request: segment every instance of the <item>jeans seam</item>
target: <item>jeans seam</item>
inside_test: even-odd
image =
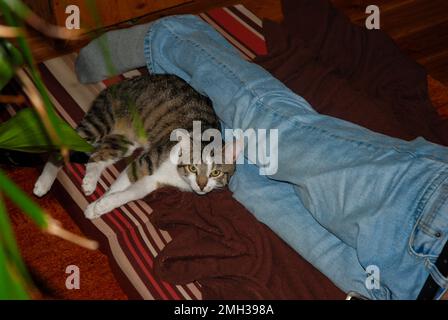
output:
[[[417,228],[421,228],[420,224],[424,218],[430,218],[431,220],[435,219],[433,217],[437,214],[437,210],[433,210],[427,213],[426,212],[427,216],[425,216],[425,211],[426,207],[433,196],[435,196],[438,190],[448,178],[448,168],[440,172],[433,180],[429,186],[424,192],[424,194],[420,197],[415,214],[417,218],[412,229],[408,244],[408,251],[413,255],[420,258],[424,258],[428,257],[437,258],[438,255],[430,254],[421,254],[416,252],[413,247],[413,243],[415,239],[415,235]],[[425,224],[424,228],[428,227]]]
[[[232,69],[228,67],[228,65],[219,61],[209,52],[198,43],[191,39],[185,39],[183,38],[173,30],[169,24],[165,23],[165,19],[170,19],[171,17],[159,20],[153,24],[153,28],[150,28],[150,32],[148,34],[149,38],[151,34],[151,29],[154,30],[154,25],[160,24],[164,26],[168,32],[170,32],[172,36],[176,38],[177,41],[190,43],[195,47],[207,55],[210,59],[212,61],[216,64],[224,67],[226,71],[230,73],[242,86],[247,87],[247,83],[237,76],[237,75]],[[254,96],[256,97],[258,96],[253,90],[248,88],[247,90]],[[151,40],[149,39],[148,44],[151,52],[151,47],[152,47],[149,43]],[[154,64],[152,57],[150,53],[151,63]]]
[[[152,27],[150,27],[145,36],[144,43],[144,51],[145,57],[147,61],[146,65],[150,73],[154,73],[154,70],[152,66],[153,66],[154,62],[152,58],[151,40],[153,31],[155,29]]]
[[[424,222],[423,221],[421,227],[423,227],[428,231],[434,235],[434,232],[430,232],[433,230],[437,232],[441,230],[434,230],[431,226],[437,213],[438,213],[440,209],[448,199],[448,198],[442,198],[444,199],[439,198],[437,199],[431,214],[427,216]],[[443,180],[442,183],[439,187],[443,187]]]
[[[440,287],[444,288],[448,288],[448,278],[442,275],[435,264],[431,261],[428,259],[425,260],[425,265],[427,268],[430,274],[434,280]]]
[[[253,97],[258,98],[258,94],[252,89],[247,85],[247,82],[242,80],[232,69],[228,67],[228,65],[222,62],[217,60],[213,55],[206,50],[198,43],[190,39],[184,39],[171,28],[169,24],[165,23],[165,19],[169,19],[172,17],[166,17],[168,18],[163,18],[153,23],[146,36],[145,41],[145,51],[147,55],[149,62],[147,66],[150,71],[154,72],[154,68],[151,66],[155,64],[153,58],[151,42],[152,36],[156,25],[159,24],[166,28],[177,41],[190,43],[192,45],[203,53],[207,55],[210,60],[214,62],[214,64],[218,66],[222,66],[230,75],[240,83],[241,87],[244,87]],[[246,113],[249,109],[248,107]]]
[[[308,130],[316,130],[325,135],[332,138],[342,141],[348,142],[355,145],[367,148],[371,148],[375,150],[393,150],[397,153],[402,154],[407,154],[414,159],[423,158],[427,159],[427,157],[420,155],[414,153],[410,151],[400,149],[395,146],[375,144],[363,141],[345,138],[330,132],[324,129],[310,125],[308,125],[295,121],[297,120],[292,119],[285,114],[279,111],[274,109],[268,105],[258,99],[258,100],[254,102],[266,110],[268,110],[273,113],[282,118],[282,120],[289,123],[293,126],[297,128]]]

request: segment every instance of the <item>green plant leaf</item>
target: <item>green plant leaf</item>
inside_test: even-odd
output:
[[[6,247],[5,249],[0,241],[0,296],[0,300],[24,300],[29,298],[26,287],[20,279],[15,276],[15,272],[11,270],[11,264],[8,260],[6,254]]]
[[[12,43],[3,39],[0,39],[0,90],[9,82],[14,75],[14,70],[19,66],[23,64],[23,58],[20,52],[12,44]]]
[[[46,228],[48,224],[44,211],[32,200],[28,197],[29,196],[25,193],[0,170],[0,190],[9,198],[42,229]]]
[[[1,231],[0,236],[0,300],[5,299],[28,299],[27,288],[26,284],[32,282],[29,276],[24,263],[22,259],[12,231],[11,225],[4,206],[1,195],[0,197],[0,229]]]
[[[11,10],[15,12],[20,18],[24,19],[29,14],[30,10],[22,1],[18,0],[3,0],[8,6]]]
[[[14,69],[10,62],[10,60],[6,50],[5,49],[1,44],[0,47],[0,90],[8,83],[13,76],[14,74]]]
[[[44,152],[52,150],[57,150],[58,146],[53,143],[49,138],[37,114],[34,109],[28,108],[17,113],[14,117],[0,125],[0,149],[4,149],[28,152]],[[93,151],[93,147],[80,137],[74,129],[61,119],[57,117],[58,126],[60,127],[62,135],[60,137],[61,141],[71,150],[83,152],[89,152]]]
[[[3,39],[1,42],[2,45],[5,49],[9,57],[11,64],[15,67],[21,66],[24,62],[23,56],[22,55],[20,51],[10,42]]]
[[[31,77],[36,87],[39,92],[45,107],[48,118],[57,136],[62,136],[61,129],[58,124],[58,117],[54,109],[46,88],[35,65],[35,63],[31,49],[25,37],[22,35],[17,38],[18,46],[29,69]],[[29,8],[19,0],[0,0],[0,8],[5,20],[10,26],[21,27],[24,25],[22,20],[17,17],[24,18],[29,12]],[[62,141],[54,141],[58,144],[59,148],[66,146]],[[15,16],[12,11],[16,14]]]
[[[20,256],[19,251],[13,233],[8,215],[6,214],[6,210],[4,206],[2,198],[0,194],[0,230],[2,231],[0,234],[0,244],[5,248],[5,252],[9,252],[12,260],[13,260],[15,265],[17,265],[19,270],[22,274],[26,274],[26,269],[24,264]]]

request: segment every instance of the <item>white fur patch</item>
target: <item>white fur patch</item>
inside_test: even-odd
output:
[[[178,188],[183,191],[192,191],[191,187],[179,174],[177,168],[177,164],[174,164],[168,159],[160,165],[160,167],[154,172],[153,176],[156,181],[161,184],[164,184]]]
[[[168,159],[155,171],[153,175],[144,177],[135,183],[131,184],[127,175],[126,171],[122,172],[106,194],[102,197],[88,206],[84,213],[87,218],[92,219],[98,218],[102,215],[111,211],[129,202],[141,199],[153,191],[157,189],[158,184],[163,184],[172,186],[184,191],[192,191],[190,186],[179,174],[177,170],[177,165],[173,163]]]
[[[130,187],[132,183],[131,182],[129,179],[127,172],[128,167],[122,172],[121,172],[117,178],[112,184],[108,191],[107,190],[107,194],[111,194],[116,192],[123,191],[129,187]]]
[[[34,188],[33,192],[36,196],[41,197],[45,195],[51,188],[51,187],[55,180],[59,171],[60,167],[55,165],[51,162],[47,162],[44,167],[43,171],[36,182]]]
[[[106,167],[114,163],[116,160],[109,160],[107,161],[91,162],[86,165],[86,172],[82,182],[82,188],[86,196],[91,195],[96,189],[97,184],[100,178],[102,173]]]

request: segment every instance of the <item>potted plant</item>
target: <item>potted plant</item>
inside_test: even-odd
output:
[[[62,158],[68,162],[70,150],[88,152],[92,150],[92,146],[85,141],[66,123],[57,115],[53,107],[45,86],[41,79],[25,36],[25,24],[29,24],[34,28],[48,36],[66,39],[75,39],[81,37],[82,31],[72,31],[48,24],[37,16],[25,5],[19,0],[0,0],[0,10],[5,24],[0,25],[0,101],[4,104],[10,102],[28,102],[32,107],[24,109],[7,121],[0,124],[0,149],[36,153],[59,150]],[[64,230],[60,224],[52,218],[48,212],[44,212],[37,204],[0,170],[0,299],[28,299],[33,297],[33,285],[19,252],[3,200],[7,196],[45,232],[61,237],[90,249],[96,249],[96,242],[88,240]],[[19,83],[23,90],[23,94],[9,96],[2,94],[4,87],[13,79]]]

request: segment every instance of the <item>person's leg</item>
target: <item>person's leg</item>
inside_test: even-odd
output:
[[[134,26],[126,29],[110,31],[93,40],[85,47],[80,52],[76,61],[75,66],[76,73],[80,82],[85,84],[88,83],[95,83],[115,75],[123,73],[140,67],[144,67],[146,63],[143,48],[145,35],[151,24],[151,23]]]
[[[293,185],[288,183],[276,181],[260,175],[256,166],[251,164],[246,164],[238,167],[229,187],[234,192],[233,196],[261,221],[270,227],[273,231],[282,236],[283,240],[287,243],[330,279],[342,290],[347,293],[353,291],[371,299],[386,299],[390,298],[388,290],[384,287],[367,289],[366,284],[368,277],[366,270],[360,263],[355,249],[347,245],[320,225],[305,208],[299,197],[296,196]]]
[[[430,272],[442,286],[447,282],[433,269],[433,263],[448,238],[448,218],[442,213],[448,206],[443,190],[447,186],[448,166],[448,154],[447,149],[422,140],[407,142],[377,134],[348,122],[317,114],[305,100],[293,93],[263,69],[240,58],[238,54],[214,29],[194,16],[178,16],[159,20],[152,25],[145,40],[145,52],[149,70],[154,73],[173,73],[185,79],[197,90],[209,96],[219,117],[228,128],[279,129],[279,159],[278,172],[269,178],[291,183],[303,206],[317,222],[346,245],[354,249],[359,263],[365,270],[370,265],[377,266],[381,272],[381,283],[389,287],[394,298],[415,298]],[[284,238],[306,243],[307,233],[297,234],[291,230],[283,231],[276,227],[277,221],[271,221],[269,225]],[[257,201],[268,206],[266,194],[260,193]],[[321,271],[330,264],[322,262],[326,255],[321,251]],[[254,191],[235,188],[236,197],[240,191],[246,195]],[[342,259],[333,261],[333,266],[346,266]],[[306,253],[303,249],[305,259],[311,259]],[[261,208],[259,214],[267,214]],[[275,211],[281,214],[281,207]],[[248,208],[252,203],[244,203]]]

